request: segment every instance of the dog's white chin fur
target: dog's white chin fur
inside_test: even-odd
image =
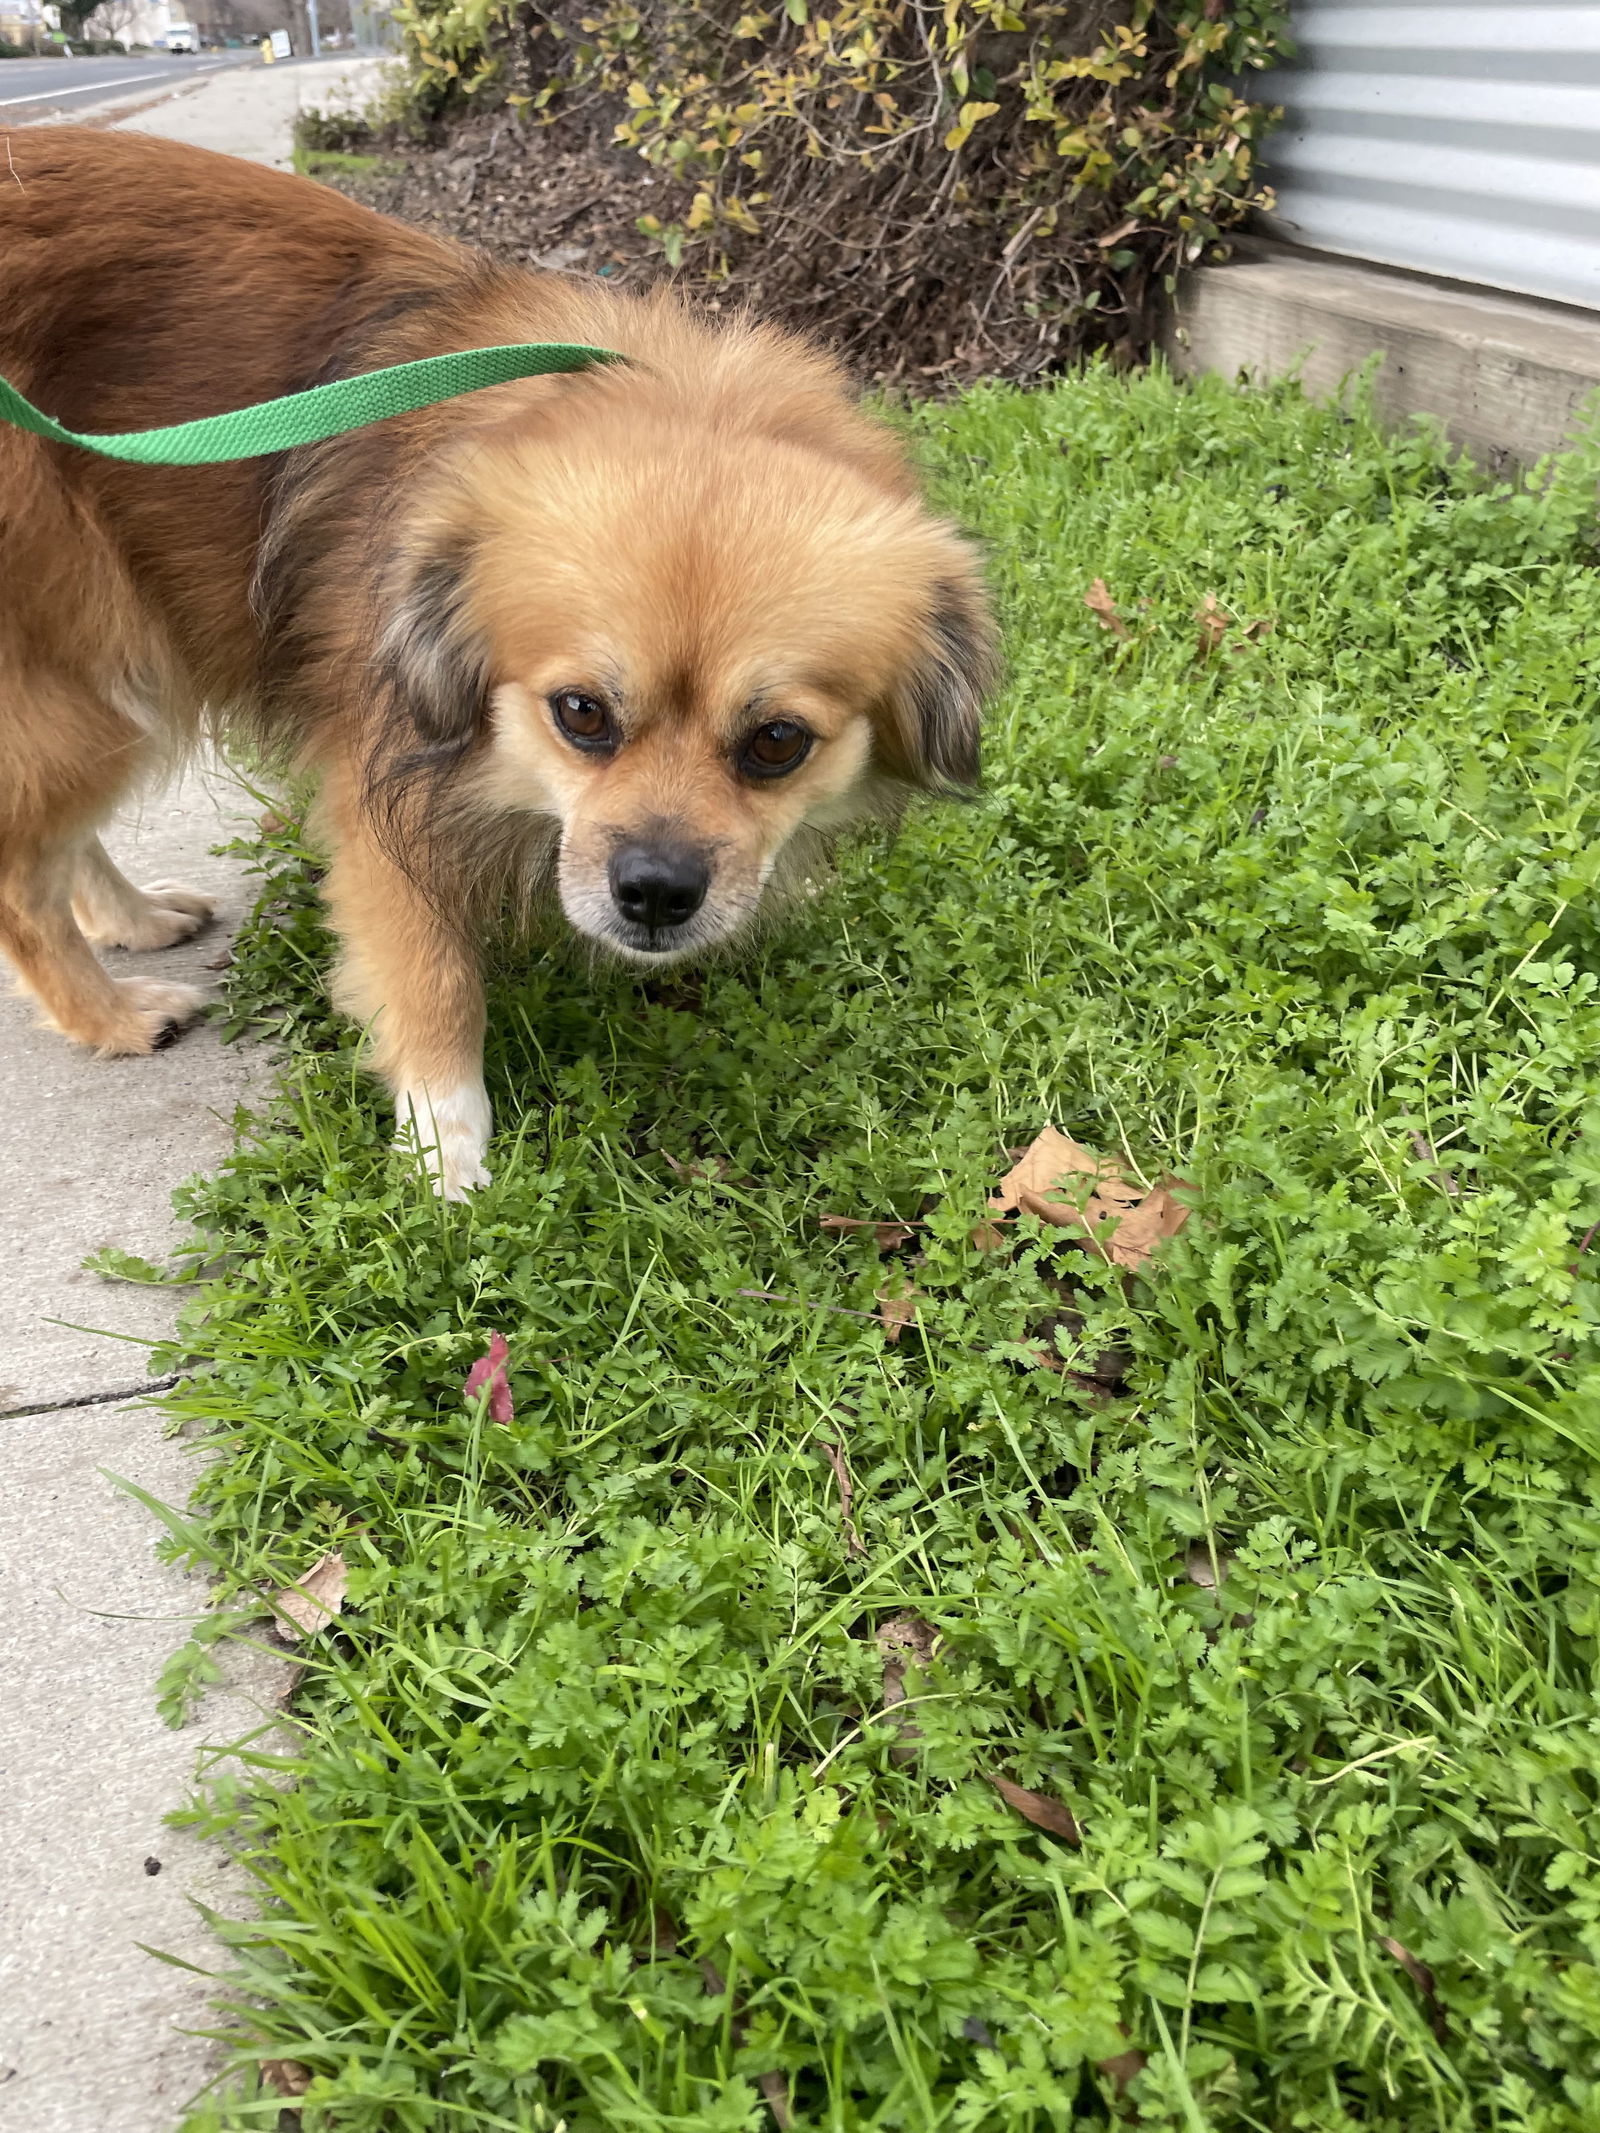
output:
[[[401,1088],[396,1097],[397,1145],[415,1156],[443,1199],[459,1202],[491,1178],[484,1161],[492,1128],[491,1106],[482,1080],[452,1088],[432,1089],[417,1084]]]

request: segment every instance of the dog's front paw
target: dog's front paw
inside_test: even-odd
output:
[[[481,1082],[439,1092],[420,1086],[402,1088],[397,1095],[397,1145],[413,1155],[433,1182],[436,1192],[447,1201],[461,1202],[491,1179],[484,1162],[492,1124],[489,1100]]]

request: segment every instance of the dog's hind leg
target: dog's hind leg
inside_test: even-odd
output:
[[[49,1025],[103,1056],[140,1055],[162,1048],[200,1011],[204,996],[193,987],[141,977],[116,981],[101,967],[72,914],[72,888],[81,850],[76,840],[20,843],[8,837],[0,845],[0,948],[13,964],[25,990],[35,996]]]
[[[85,935],[94,945],[139,950],[160,950],[193,937],[212,917],[213,902],[201,894],[164,881],[136,888],[111,861],[98,837],[91,837],[80,853],[72,899],[74,913]]]
[[[160,1048],[200,1011],[204,996],[192,987],[141,977],[116,981],[98,962],[74,914],[73,901],[87,873],[106,895],[102,866],[119,882],[93,831],[141,765],[141,736],[109,707],[76,690],[56,686],[29,689],[22,701],[0,707],[0,948],[53,1027],[103,1056],[144,1054]]]

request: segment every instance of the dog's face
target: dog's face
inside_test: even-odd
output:
[[[478,456],[462,468],[390,635],[391,649],[423,737],[440,745],[471,726],[459,774],[486,815],[552,817],[559,829],[557,876],[564,913],[580,935],[633,962],[655,966],[712,948],[748,928],[771,885],[804,868],[815,838],[876,807],[898,786],[958,787],[976,782],[980,702],[991,675],[993,646],[975,563],[957,535],[859,468],[786,443],[702,434],[663,452],[659,440],[567,433],[557,455],[535,442]]]

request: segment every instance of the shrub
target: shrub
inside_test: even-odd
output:
[[[1287,12],[1279,0],[1121,0],[785,0],[776,8],[735,0],[665,0],[404,0],[399,12],[424,108],[491,93],[544,126],[610,120],[614,136],[679,183],[677,213],[643,221],[672,266],[737,285],[763,308],[805,323],[822,320],[832,340],[887,375],[1035,374],[1098,342],[1130,360],[1147,346],[1159,286],[1270,195],[1260,183],[1255,152],[1275,113],[1243,96],[1238,82],[1281,52]]]

